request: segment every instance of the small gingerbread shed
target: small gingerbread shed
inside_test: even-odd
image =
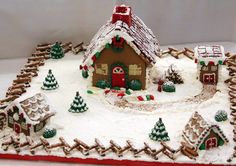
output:
[[[92,86],[98,86],[99,82],[104,82],[112,87],[128,87],[131,81],[137,82],[141,85],[141,89],[145,89],[147,84],[149,70],[156,61],[156,57],[160,54],[159,44],[156,38],[153,33],[143,22],[140,18],[139,18],[132,12],[130,7],[123,5],[114,7],[113,14],[111,19],[104,25],[100,29],[91,41],[85,53],[83,63],[80,67],[81,71],[82,69],[83,76],[91,78]]]
[[[198,112],[195,112],[190,119],[185,128],[183,132],[183,137],[185,142],[196,149],[205,150],[206,150],[223,145],[228,142],[228,140],[219,127],[220,126],[215,125],[211,125],[206,122],[201,115],[198,114]]]
[[[17,134],[23,133],[28,136],[34,133],[41,131],[48,122],[51,116],[52,117],[55,113],[50,108],[44,95],[40,93],[37,94],[29,98],[25,99],[21,101],[18,99],[12,102],[5,110],[7,117],[7,126],[13,129]]]
[[[204,84],[217,84],[219,78],[221,66],[224,63],[225,59],[224,49],[223,46],[217,45],[213,46],[198,46],[196,47],[194,52],[195,56],[195,62],[197,63],[198,69],[198,77],[200,81]]]

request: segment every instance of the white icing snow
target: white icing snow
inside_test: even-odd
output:
[[[195,58],[199,60],[199,61],[203,61],[207,64],[211,61],[212,61],[217,64],[219,60],[223,62],[225,61],[225,56],[224,47],[220,45],[217,45],[213,46],[199,46],[195,47],[194,52]]]
[[[182,132],[193,112],[198,111],[208,123],[214,121],[214,115],[219,109],[223,109],[230,115],[227,86],[222,82],[228,78],[227,71],[223,65],[222,75],[216,88],[220,90],[214,96],[214,97],[202,103],[194,103],[190,104],[182,103],[178,103],[170,104],[174,101],[182,100],[191,97],[200,93],[202,86],[200,82],[196,78],[197,68],[193,61],[185,57],[178,59],[168,56],[161,59],[157,59],[156,68],[156,72],[152,76],[159,77],[168,69],[169,65],[174,63],[181,72],[185,81],[184,84],[176,85],[176,93],[157,92],[157,85],[151,85],[147,90],[136,93],[145,94],[153,94],[157,103],[161,104],[160,108],[153,112],[138,112],[134,110],[118,108],[112,105],[104,104],[103,90],[89,87],[89,80],[84,79],[81,75],[81,71],[77,68],[83,59],[82,54],[76,56],[71,53],[67,53],[63,59],[58,60],[48,59],[45,65],[40,68],[38,77],[32,79],[31,87],[27,89],[27,93],[23,94],[22,99],[29,94],[34,94],[40,92],[46,95],[56,108],[57,114],[51,118],[51,125],[58,126],[56,136],[49,141],[52,143],[58,142],[58,137],[63,136],[68,143],[73,144],[73,139],[78,138],[90,145],[94,144],[94,138],[98,138],[107,147],[111,139],[123,146],[126,140],[131,140],[136,148],[143,148],[143,142],[147,142],[152,148],[159,148],[159,143],[150,140],[148,136],[158,119],[162,118],[171,141],[166,143],[171,147],[177,149],[180,145],[180,141],[182,141]],[[229,158],[233,151],[234,144],[233,139],[232,127],[228,120],[222,123],[216,122],[229,140],[229,144],[207,151],[199,151],[200,156],[195,161],[183,156],[178,156],[175,162],[208,163],[222,163],[227,164],[226,160]],[[79,114],[75,114],[68,112],[76,92],[78,90],[89,108],[89,111]],[[52,70],[60,85],[58,89],[54,91],[42,91],[41,87],[49,68]],[[112,153],[107,155],[103,158],[136,160],[154,161],[153,159],[145,155],[135,159],[129,152],[121,158],[119,158]],[[53,150],[50,155],[65,156],[62,150]],[[86,158],[80,152],[74,151],[70,157],[75,157]],[[163,162],[167,161],[171,162],[171,160],[161,155],[159,161]],[[88,158],[102,158],[95,153],[91,153]],[[45,151],[40,150],[35,153],[38,155],[47,155]],[[87,89],[93,90],[94,94],[87,94]],[[14,153],[16,152],[10,149],[7,153]],[[21,154],[27,154],[30,152],[22,151]],[[235,158],[231,164],[236,164]],[[1,153],[5,153],[0,149]]]

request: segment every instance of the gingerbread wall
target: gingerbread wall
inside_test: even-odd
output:
[[[144,59],[139,56],[126,42],[124,45],[124,48],[122,52],[117,52],[113,51],[111,47],[109,48],[103,48],[105,49],[101,52],[101,56],[95,61],[95,66],[101,64],[108,64],[108,74],[106,75],[96,74],[96,71],[93,72],[93,77],[92,82],[94,87],[95,86],[97,81],[101,80],[105,80],[109,81],[110,75],[110,66],[115,63],[120,62],[127,66],[127,67],[129,71],[129,65],[135,64],[139,64],[141,67],[141,75],[139,76],[128,76],[128,81],[135,79],[137,79],[141,81],[142,85],[142,89],[145,89],[146,83],[146,67],[147,65]]]
[[[8,122],[8,127],[12,128],[14,131],[14,123],[17,123],[21,126],[21,133],[24,133],[26,135],[30,135],[30,128],[28,127],[27,126],[28,130],[27,130],[23,128],[22,128],[21,124],[22,126],[22,123],[26,121],[25,118],[21,117],[19,114],[19,110],[18,107],[14,106],[11,110],[7,110],[8,114],[8,120],[7,124]],[[19,115],[19,119],[20,120],[15,121],[13,117],[15,113]],[[9,121],[10,116],[13,120],[13,124],[12,125]],[[26,125],[28,125],[27,123]]]
[[[212,129],[209,134],[204,140],[202,144],[204,144],[205,145],[207,140],[210,138],[211,138],[215,137],[217,140],[217,146],[219,146],[219,140],[221,139],[218,134],[216,134]],[[206,147],[205,146],[205,148],[206,148]]]
[[[203,71],[202,69],[204,66],[201,67],[200,72],[200,80],[203,84],[204,82],[204,77],[203,79],[204,75],[205,74],[213,74],[214,72],[215,76],[215,84],[217,84],[218,80],[218,75],[219,67],[217,64],[217,70],[215,71],[213,71],[209,68],[211,68],[208,64],[208,70],[207,71]]]

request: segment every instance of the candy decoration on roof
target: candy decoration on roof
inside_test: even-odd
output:
[[[169,141],[170,139],[166,130],[164,123],[163,123],[161,118],[159,118],[158,123],[157,121],[154,127],[149,135],[149,138],[154,141]]]
[[[124,46],[124,38],[121,37],[117,35],[117,36],[112,38],[112,47],[115,52],[121,52],[123,50]]]
[[[76,95],[70,107],[69,112],[76,113],[82,113],[88,110],[87,104],[85,103],[83,99],[80,95],[79,92],[76,92]]]
[[[57,41],[52,47],[50,51],[50,54],[52,59],[60,59],[64,57],[64,53],[63,49]]]
[[[52,73],[52,70],[50,69],[47,76],[46,77],[44,82],[43,83],[43,87],[42,85],[41,89],[46,90],[54,90],[58,88],[59,86],[57,81]]]

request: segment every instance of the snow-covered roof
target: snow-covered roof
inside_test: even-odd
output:
[[[204,61],[206,65],[211,61],[215,63],[216,64],[218,64],[219,61],[224,62],[225,60],[225,58],[224,47],[220,45],[215,45],[213,46],[199,46],[195,47],[194,51],[195,57],[200,63],[200,61]]]
[[[43,94],[39,93],[38,93],[33,96],[21,101],[18,99],[12,102],[6,109],[7,110],[11,109],[13,106],[17,106],[19,110],[19,114],[23,113],[24,118],[25,118],[27,123],[35,125],[36,124],[40,123],[40,122],[49,118],[55,114],[55,112],[51,110],[48,103],[47,102],[46,98]]]
[[[226,142],[228,142],[228,140],[219,127],[220,126],[214,125],[212,125],[208,124],[198,112],[195,112],[190,119],[188,123],[187,123],[183,132],[183,136],[186,141],[191,145],[196,148],[200,148],[199,147],[203,142],[205,138],[206,138],[208,133],[212,130],[216,133]]]
[[[97,53],[95,52],[100,52],[104,49],[106,44],[108,43],[112,44],[112,38],[116,36],[117,35],[124,38],[127,43],[128,44],[133,48],[138,55],[143,56],[144,59],[148,62],[153,64],[156,62],[156,58],[159,54],[160,52],[159,43],[157,39],[154,35],[152,31],[144,24],[142,20],[132,13],[131,16],[132,22],[130,27],[124,22],[119,20],[114,23],[112,23],[111,19],[104,25],[103,25],[91,41],[85,53],[83,63],[91,67],[92,63],[91,57]]]

